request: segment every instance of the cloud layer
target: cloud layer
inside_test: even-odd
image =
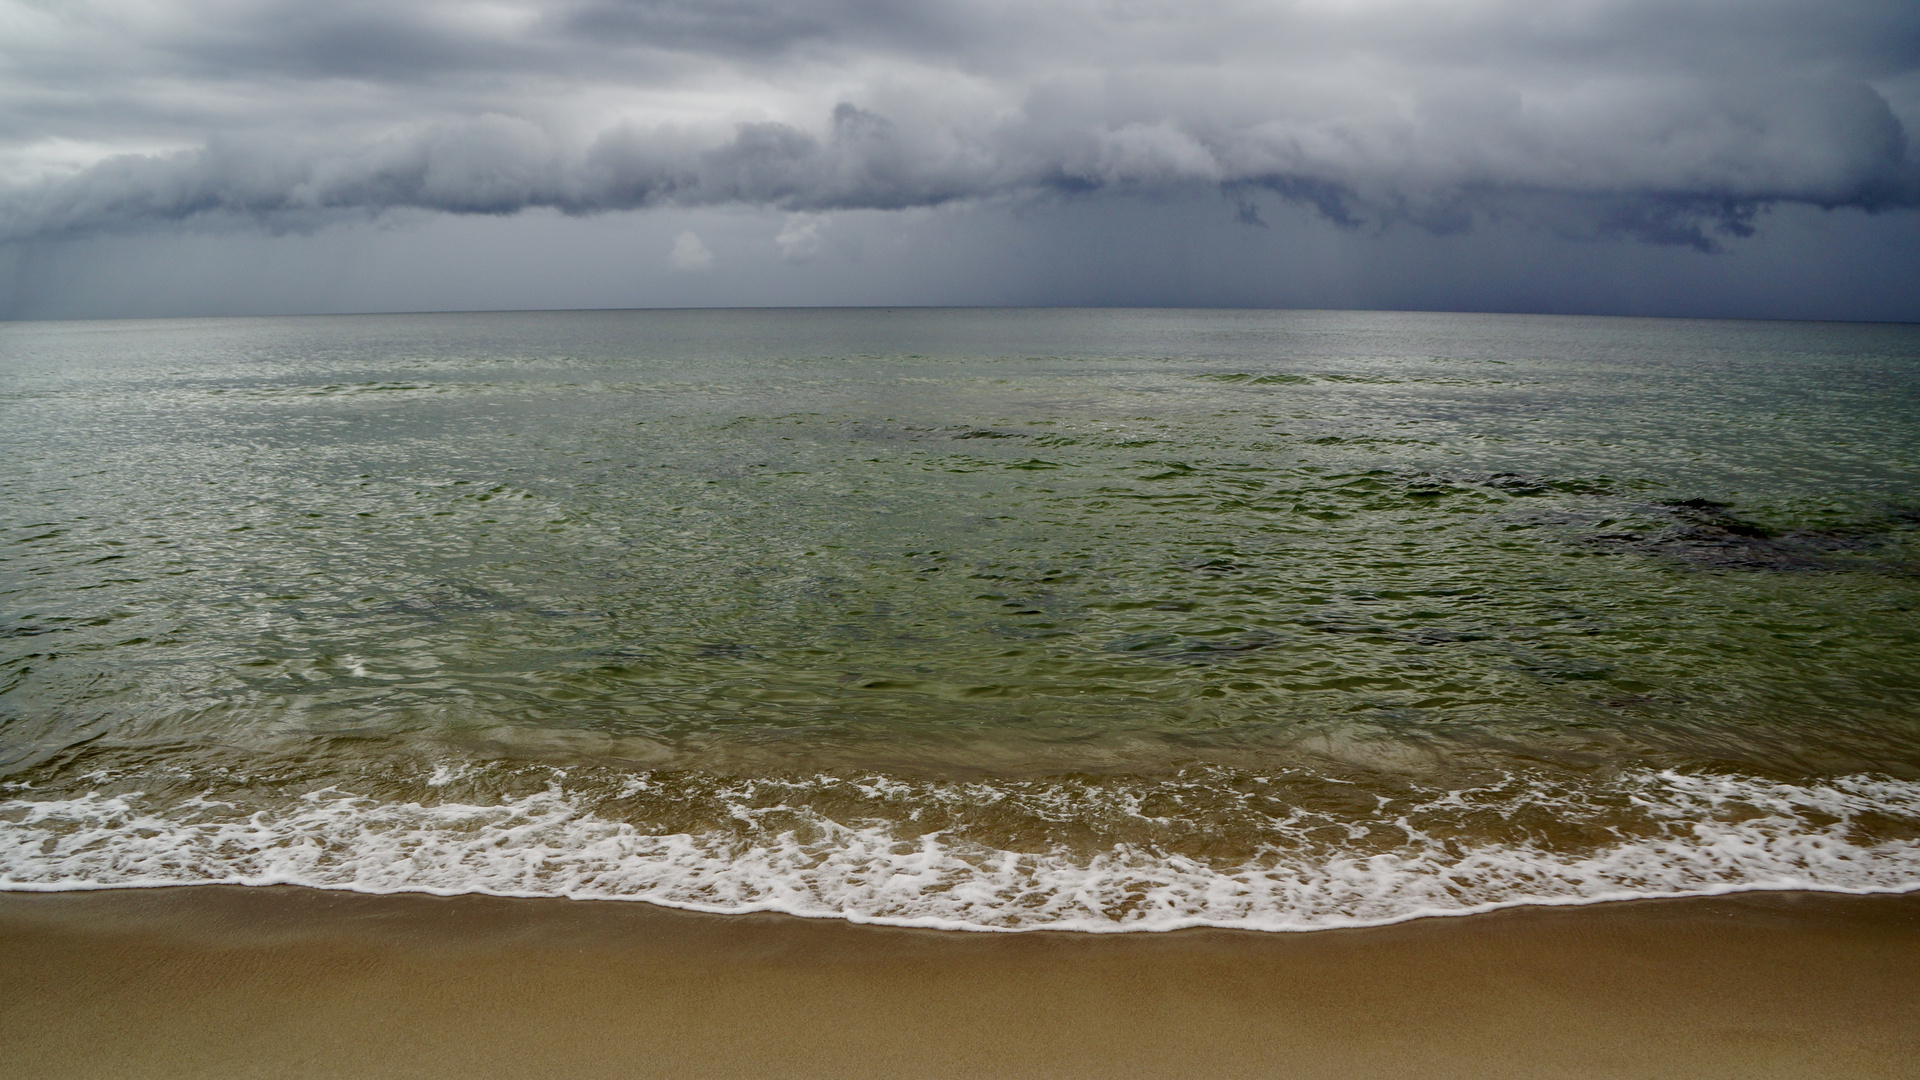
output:
[[[1290,199],[1340,224],[1460,233],[1488,220],[1520,221],[1567,236],[1620,236],[1704,248],[1751,232],[1756,213],[1778,203],[1882,210],[1920,205],[1920,170],[1908,133],[1920,117],[1920,8],[1907,1],[1459,0],[1201,0],[946,0],[623,0],[297,4],[278,0],[39,3],[0,1],[0,242],[191,224],[296,229],[403,208],[496,216],[542,206],[574,215],[659,206],[756,205],[797,213],[925,207],[965,201],[1039,202],[1101,195],[1226,198],[1254,225],[1263,201]],[[817,241],[802,224],[783,246],[799,258]]]

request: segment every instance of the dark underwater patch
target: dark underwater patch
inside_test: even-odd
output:
[[[1706,568],[1780,572],[1867,569],[1885,573],[1920,574],[1920,565],[1904,561],[1861,559],[1887,549],[1900,534],[1920,528],[1920,512],[1904,507],[1891,507],[1872,519],[1818,528],[1777,528],[1736,515],[1731,504],[1700,498],[1662,502],[1649,509],[1666,523],[1652,529],[1594,535],[1588,542],[1602,546],[1667,556]]]

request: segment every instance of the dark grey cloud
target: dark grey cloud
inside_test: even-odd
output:
[[[794,212],[909,209],[967,202],[1037,204],[1099,196],[1218,199],[1246,225],[1260,223],[1257,198],[1292,202],[1357,231],[1410,227],[1445,236],[1499,221],[1567,237],[1618,237],[1705,249],[1750,235],[1772,205],[1891,210],[1920,206],[1920,167],[1909,137],[1920,95],[1920,8],[1909,1],[1699,0],[1296,1],[992,0],[503,0],[493,3],[104,2],[59,5],[0,0],[12,34],[0,82],[0,241],[26,241],[177,226],[300,229],[402,210],[504,215],[543,207],[574,215],[658,207],[756,206]]]
[[[1038,208],[971,203],[926,210],[786,214],[735,207],[573,217],[538,210],[508,217],[412,212],[303,233],[168,231],[0,246],[0,318],[64,318],[417,310],[795,305],[1086,305],[1371,308],[1920,321],[1920,214],[1871,215],[1784,204],[1759,214],[1762,235],[1710,256],[1682,246],[1569,240],[1517,223],[1496,220],[1466,234],[1395,228],[1381,234],[1339,227],[1305,207],[1256,192],[1247,197],[1268,227],[1250,228],[1218,201],[1096,195]]]

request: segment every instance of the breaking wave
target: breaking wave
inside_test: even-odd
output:
[[[200,884],[287,884],[359,891],[636,900],[708,912],[772,911],[892,925],[990,931],[1159,931],[1199,925],[1282,931],[1370,925],[1526,904],[1564,904],[1761,890],[1892,892],[1920,889],[1920,783],[1861,774],[1801,785],[1737,776],[1641,770],[1578,786],[1519,776],[1481,787],[1374,795],[1375,814],[1290,806],[1285,780],[1201,768],[1172,778],[910,781],[880,776],[731,779],[630,774],[582,779],[555,768],[538,789],[465,801],[438,798],[490,767],[447,764],[420,778],[420,798],[376,798],[332,786],[254,805],[209,786],[199,794],[156,798],[133,790],[49,794],[15,783],[0,802],[0,890],[51,891]],[[694,826],[670,817],[703,806]]]

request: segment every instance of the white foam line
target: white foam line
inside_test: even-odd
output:
[[[839,920],[854,924],[981,933],[1065,932],[1106,934],[1159,933],[1198,928],[1233,929],[1267,933],[1308,933],[1326,930],[1379,927],[1424,919],[1468,916],[1521,907],[1577,907],[1641,900],[1683,899],[1770,892],[1806,892],[1856,896],[1901,895],[1920,891],[1920,882],[1884,887],[1844,887],[1804,883],[1728,885],[1689,891],[1657,892],[1620,892],[1577,897],[1522,897],[1459,908],[1419,908],[1376,918],[1339,918],[1309,925],[1195,918],[1152,922],[1069,922],[1012,926],[976,923],[931,917],[874,916],[855,911],[820,911],[771,902],[730,907],[641,896],[508,891],[482,887],[449,889],[420,886],[374,888],[356,884],[315,883],[290,878],[235,878],[226,880],[175,881],[28,883],[0,880],[0,892],[51,894],[139,889],[188,888],[207,885],[286,886],[369,895],[485,896],[512,899],[562,899],[585,902],[642,903],[669,909],[720,915],[771,913],[811,919]]]
[[[1462,851],[1419,830],[1404,812],[1392,821],[1407,838],[1395,851],[1367,855],[1335,847],[1275,846],[1243,865],[1218,868],[1178,854],[1120,844],[1101,854],[1005,851],[931,834],[903,839],[882,823],[851,827],[813,814],[804,838],[795,831],[711,834],[657,834],[598,816],[558,787],[495,805],[382,803],[329,789],[311,793],[286,810],[245,812],[206,798],[187,799],[155,812],[131,795],[0,801],[0,891],[52,892],[200,884],[293,885],[358,892],[628,900],[709,913],[771,912],[894,926],[1001,932],[1052,930],[1125,932],[1214,927],[1291,931],[1370,926],[1528,905],[1552,906],[1763,891],[1887,894],[1920,890],[1920,840],[1897,839],[1864,846],[1849,838],[1852,819],[1868,813],[1920,822],[1920,784],[1853,776],[1806,787],[1735,777],[1640,772],[1603,792],[1633,802],[1654,831],[1580,854],[1556,852],[1534,843],[1487,844]],[[1415,808],[1423,821],[1444,808],[1505,812],[1518,803],[1488,804],[1482,791],[1449,792]]]

